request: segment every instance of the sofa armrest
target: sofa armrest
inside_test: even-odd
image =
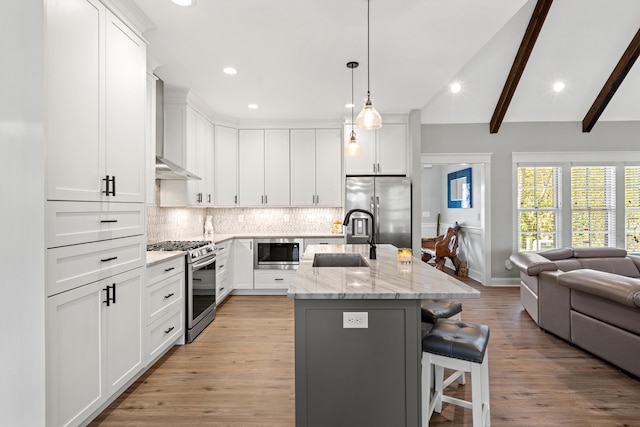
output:
[[[556,271],[557,267],[556,264],[544,257],[534,252],[518,252],[510,256],[511,262],[523,273],[530,276],[535,276],[544,271]]]
[[[637,279],[601,271],[586,269],[581,269],[564,273],[558,277],[558,283],[563,286],[610,300],[625,305],[636,308],[640,308],[640,279]]]

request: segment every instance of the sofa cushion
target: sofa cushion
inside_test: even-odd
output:
[[[640,309],[622,305],[613,301],[580,291],[574,290],[571,293],[571,306],[572,310],[582,313],[635,334],[640,335]]]
[[[606,272],[588,269],[582,269],[565,273],[558,276],[558,283],[561,285],[620,303],[631,307],[640,308],[640,280]]]
[[[570,258],[574,257],[574,250],[571,248],[555,248],[557,249],[552,249],[540,251],[536,252],[540,255],[552,261]]]
[[[583,268],[581,264],[578,260],[574,258],[569,258],[571,259],[565,259],[554,261],[555,264],[559,270],[564,271],[570,271]]]
[[[617,257],[624,257],[627,255],[627,251],[623,249],[611,247],[574,247],[573,250],[573,257],[578,258],[586,258]]]
[[[579,258],[577,259],[583,268],[607,272],[628,277],[640,277],[640,273],[635,263],[630,259],[626,257],[604,257],[602,258]]]

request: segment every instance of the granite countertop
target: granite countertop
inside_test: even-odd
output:
[[[421,299],[425,298],[442,299],[479,298],[480,292],[443,272],[423,262],[414,256],[410,264],[399,264],[397,256],[397,249],[394,245],[377,244],[377,260],[369,260],[369,245],[339,244],[341,245],[310,245],[306,249],[298,269],[288,290],[288,297],[296,299]],[[371,267],[311,267],[315,253],[356,253],[362,255]]]

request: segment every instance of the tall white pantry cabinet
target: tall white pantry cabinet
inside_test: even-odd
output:
[[[45,8],[46,145],[46,326],[46,414],[48,426],[80,425],[132,379],[144,366],[143,328],[145,279],[145,190],[144,129],[146,70],[146,43],[97,0],[47,0]]]

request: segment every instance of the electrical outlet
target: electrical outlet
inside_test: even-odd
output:
[[[343,312],[343,328],[368,328],[368,312]]]
[[[508,259],[506,259],[505,262],[505,269],[508,270],[512,270],[513,267],[511,261]]]

